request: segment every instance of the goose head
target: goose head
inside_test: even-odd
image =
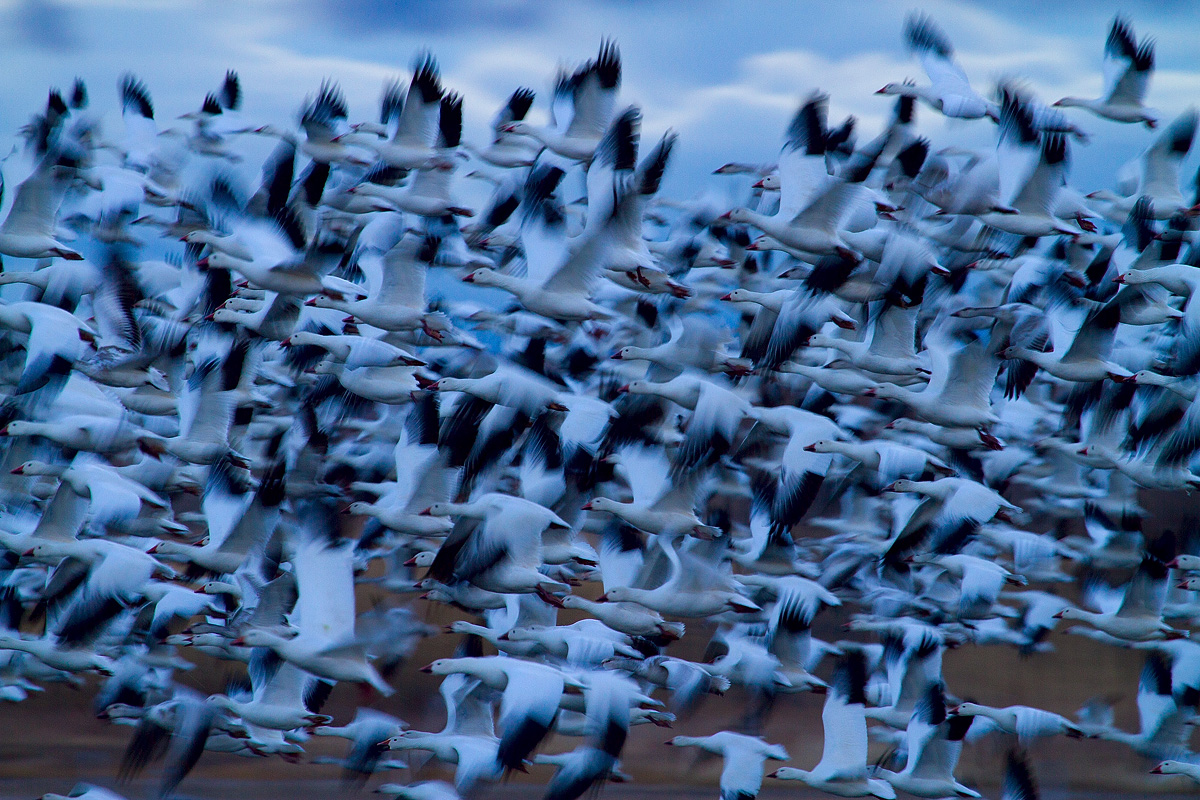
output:
[[[1167,775],[1174,774],[1187,774],[1187,769],[1190,765],[1174,760],[1164,760],[1149,771],[1153,774]]]
[[[413,556],[405,562],[405,566],[411,566],[421,568],[428,568],[432,565],[436,557],[436,551],[423,551]]]
[[[16,420],[9,423],[0,429],[0,436],[21,436],[38,435],[42,429],[39,423],[30,422],[28,421]]]
[[[25,462],[11,470],[11,474],[33,476],[55,476],[59,475],[63,472],[62,468],[48,463],[36,460],[31,460]]]
[[[421,668],[420,671],[428,674],[443,675],[443,676],[465,671],[462,665],[459,663],[460,659],[448,658],[443,658],[434,661]]]
[[[973,702],[963,702],[956,706],[951,707],[947,709],[948,716],[975,716],[985,713],[985,707]]]
[[[1084,620],[1084,613],[1079,609],[1072,607],[1066,607],[1059,611],[1053,615],[1053,619],[1072,620]]]
[[[633,602],[632,592],[629,587],[619,586],[608,590],[597,598],[596,602]]]
[[[472,271],[462,278],[463,282],[471,283],[483,286],[494,286],[498,284],[496,280],[497,274],[493,269],[487,268],[481,268]]]
[[[622,504],[605,497],[595,497],[583,506],[581,510],[588,511],[608,512],[611,513],[617,511]]]

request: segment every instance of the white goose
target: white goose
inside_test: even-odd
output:
[[[58,166],[48,157],[37,166],[32,174],[18,186],[8,215],[0,226],[0,254],[23,258],[63,258],[69,260],[83,260],[83,255],[58,241],[55,235],[57,211],[67,184],[66,169]],[[0,175],[0,199],[3,195],[4,183]]]
[[[842,797],[860,797],[871,796],[892,800],[896,797],[895,789],[886,781],[869,777],[867,767],[868,738],[864,707],[867,672],[866,658],[861,651],[851,651],[840,661],[823,708],[824,744],[821,760],[812,771],[788,767],[780,768],[768,776],[783,780],[797,780],[815,789]]]
[[[1143,123],[1150,128],[1156,127],[1159,114],[1143,105],[1154,65],[1154,41],[1146,37],[1139,45],[1134,37],[1132,27],[1126,19],[1116,16],[1113,21],[1105,44],[1103,65],[1104,89],[1102,96],[1097,99],[1068,97],[1055,102],[1055,106],[1082,107],[1101,117],[1122,123]]]
[[[552,103],[553,128],[537,127],[521,120],[516,120],[502,127],[501,131],[531,137],[556,154],[577,161],[590,161],[607,129],[614,112],[621,79],[621,64],[619,51],[615,43],[604,40],[596,59],[588,62],[571,75],[560,71]]]
[[[789,757],[787,752],[782,746],[769,744],[760,737],[724,731],[705,737],[677,736],[667,741],[666,745],[678,747],[696,747],[706,752],[721,756],[723,760],[723,767],[720,779],[720,792],[722,800],[752,800],[757,797],[762,785],[763,767],[767,760],[786,761]]]
[[[963,69],[953,58],[953,48],[948,38],[928,15],[918,14],[908,16],[905,26],[905,38],[909,49],[918,54],[931,83],[929,87],[919,87],[911,83],[889,83],[876,94],[900,95],[918,98],[947,117],[975,119],[987,116],[994,120],[998,117],[995,104],[986,100],[971,87]]]

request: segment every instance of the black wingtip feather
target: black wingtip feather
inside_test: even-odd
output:
[[[122,108],[124,112],[134,108],[139,115],[147,119],[154,119],[154,111],[148,88],[145,84],[129,72],[121,77],[120,88],[122,99]]]
[[[419,55],[414,65],[414,71],[410,86],[410,92],[415,91],[420,93],[423,103],[433,103],[441,99],[443,90],[441,85],[439,65],[432,54],[426,52]]]
[[[944,33],[936,24],[931,17],[925,14],[913,14],[907,18],[905,28],[905,37],[910,49],[919,53],[931,52],[943,58],[950,58],[953,54],[953,47]]]
[[[614,89],[619,85],[621,78],[621,65],[619,49],[614,40],[606,39],[601,42],[599,54],[594,64],[596,74],[602,88],[607,89]]]

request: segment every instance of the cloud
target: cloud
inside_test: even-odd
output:
[[[20,0],[11,10],[16,28],[25,40],[40,48],[51,50],[60,50],[66,48],[78,48],[80,41],[74,30],[70,9],[54,0]]]
[[[380,2],[376,0],[311,0],[310,4],[324,18],[343,30],[358,34],[402,30],[427,34],[457,33],[465,29],[513,30],[534,28],[544,20],[548,13],[549,5],[538,0],[407,0],[403,2]]]

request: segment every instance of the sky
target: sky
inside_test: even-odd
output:
[[[512,89],[524,84],[539,92],[532,118],[544,117],[556,68],[592,58],[604,36],[619,42],[625,67],[620,104],[638,104],[644,112],[643,138],[650,142],[672,127],[680,135],[664,192],[682,198],[732,184],[710,172],[727,161],[773,162],[786,126],[799,103],[815,88],[829,93],[832,121],[854,113],[862,137],[871,137],[883,127],[893,100],[873,93],[888,81],[926,78],[902,45],[903,18],[914,9],[930,13],[953,41],[959,59],[976,88],[987,94],[1001,78],[1019,78],[1047,103],[1067,95],[1098,96],[1103,43],[1111,20],[1118,11],[1131,18],[1137,35],[1157,38],[1157,65],[1148,100],[1168,120],[1200,100],[1200,57],[1194,43],[1200,31],[1200,4],[1173,0],[1146,2],[971,2],[935,0],[918,5],[867,0],[852,2],[681,0],[421,0],[0,0],[0,67],[5,77],[0,95],[0,144],[40,108],[50,85],[68,88],[76,75],[84,78],[109,130],[119,131],[118,77],[129,70],[149,84],[161,127],[200,104],[230,67],[241,73],[245,95],[243,117],[254,122],[293,122],[303,99],[327,77],[339,81],[349,101],[351,121],[374,119],[384,81],[405,76],[418,51],[429,50],[440,60],[445,84],[464,95],[465,139],[484,141],[490,120]],[[1144,150],[1154,134],[1141,126],[1113,124],[1073,108],[1066,112],[1093,136],[1090,144],[1072,149],[1072,183],[1085,191],[1112,186],[1116,167]],[[922,108],[917,128],[936,144],[991,148],[996,131],[990,122],[948,120]]]

